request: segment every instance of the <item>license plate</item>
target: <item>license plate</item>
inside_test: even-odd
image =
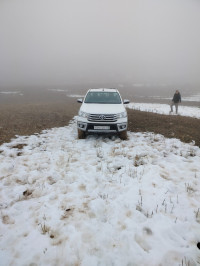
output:
[[[110,126],[94,126],[94,130],[110,130]]]

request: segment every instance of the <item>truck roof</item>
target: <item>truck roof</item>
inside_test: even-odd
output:
[[[109,92],[114,92],[112,91],[117,92],[118,92],[118,90],[114,88],[99,88],[97,89],[91,89],[88,91],[99,91],[104,92],[102,91]]]

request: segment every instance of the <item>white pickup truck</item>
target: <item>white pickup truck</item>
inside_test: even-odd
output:
[[[78,99],[77,101],[82,104],[79,111],[77,120],[78,138],[81,139],[85,138],[86,134],[91,133],[101,133],[118,134],[120,138],[124,140],[127,139],[127,128],[128,122],[127,113],[124,104],[129,103],[129,100],[122,101],[119,91],[116,89],[112,89],[102,88],[100,89],[92,89],[88,90],[84,99]]]

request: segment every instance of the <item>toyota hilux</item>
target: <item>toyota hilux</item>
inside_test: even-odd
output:
[[[93,133],[99,133],[118,134],[120,138],[124,140],[127,139],[127,128],[128,122],[127,113],[125,108],[125,104],[129,103],[129,100],[122,101],[119,91],[116,89],[111,89],[104,88],[100,89],[89,89],[84,98],[85,99],[78,99],[77,101],[82,104],[79,111],[77,121],[78,139],[85,139],[86,134]]]

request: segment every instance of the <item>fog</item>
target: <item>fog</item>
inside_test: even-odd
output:
[[[194,0],[60,0],[0,0],[0,88],[6,87],[63,86],[70,84],[117,84],[132,84],[136,86],[142,84],[200,84],[200,0]]]

